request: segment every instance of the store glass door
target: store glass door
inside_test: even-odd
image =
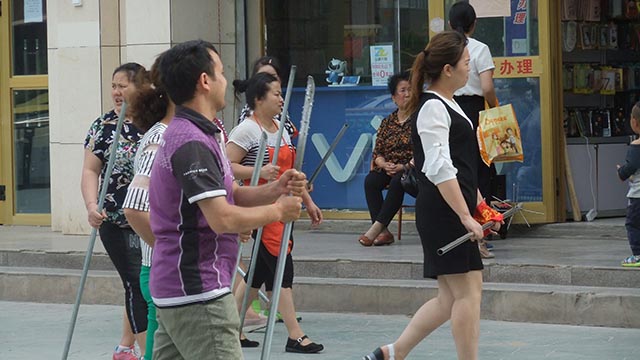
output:
[[[0,223],[9,224],[48,225],[50,221],[51,198],[50,193],[49,144],[49,113],[47,60],[46,0],[5,0],[0,3],[2,13],[0,20],[0,78],[0,130],[0,185],[4,186],[4,200],[0,201]],[[2,197],[2,187],[0,187],[0,200]]]

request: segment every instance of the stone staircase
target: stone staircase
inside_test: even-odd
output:
[[[483,319],[511,321],[633,328],[640,328],[640,269],[628,269],[613,265],[629,249],[619,224],[610,227],[580,224],[552,224],[528,230],[514,229],[514,237],[529,236],[529,238],[496,242],[496,247],[505,252],[499,253],[496,260],[485,263],[482,314]],[[408,225],[401,244],[383,248],[363,248],[354,243],[353,236],[367,223],[352,225],[345,229],[343,225],[328,226],[331,232],[296,231],[296,253],[294,257],[296,277],[294,290],[297,310],[308,312],[339,312],[379,314],[413,314],[426,299],[436,296],[437,283],[422,277],[421,252],[417,238]],[[49,303],[74,303],[84,257],[82,251],[20,250],[0,250],[0,300]],[[84,304],[122,304],[122,287],[109,259],[105,254],[93,254],[88,280],[83,295]],[[515,260],[507,255],[517,252],[531,252],[530,258],[545,257],[549,242],[579,258],[575,263],[552,265],[539,261]],[[610,248],[607,257],[613,260],[605,262],[593,255]],[[602,263],[613,264],[609,266],[597,265]]]
[[[638,328],[640,323],[640,271],[634,269],[539,265],[489,264],[485,267],[482,312],[483,319],[529,322]],[[351,260],[300,260],[295,262],[296,276],[295,296],[297,308],[301,311],[314,312],[355,312],[374,314],[411,314],[427,299],[436,295],[437,285],[435,281],[422,279],[422,264],[398,261],[385,263]],[[51,303],[74,303],[83,261],[83,254],[57,254],[17,251],[2,251],[0,255],[0,300]],[[119,304],[123,301],[120,281],[106,255],[94,255],[83,297],[84,304]]]

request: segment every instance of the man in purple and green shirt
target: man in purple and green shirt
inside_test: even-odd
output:
[[[215,48],[209,43],[199,40],[180,44],[164,53],[159,66],[162,81],[170,97],[177,106],[176,114],[165,132],[153,166],[149,193],[151,226],[156,240],[153,255],[150,282],[151,295],[156,306],[159,326],[154,342],[154,360],[175,359],[242,359],[238,330],[239,318],[230,288],[231,280],[235,273],[238,233],[246,233],[263,225],[276,221],[288,222],[298,218],[301,206],[301,194],[307,184],[304,175],[293,170],[283,174],[280,181],[259,187],[238,187],[233,180],[233,174],[226,156],[220,130],[213,121],[217,112],[223,108],[226,85],[221,60]],[[291,193],[297,196],[282,196]]]

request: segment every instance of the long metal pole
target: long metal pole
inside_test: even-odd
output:
[[[270,359],[271,344],[280,296],[287,255],[289,241],[293,227],[293,222],[286,223],[282,237],[279,254],[276,267],[276,273],[273,286],[270,310],[265,333],[264,345],[262,350],[261,359],[266,360]],[[306,145],[306,141],[308,133],[311,113],[315,91],[315,84],[312,76],[308,76],[300,128],[297,153],[294,165],[295,170],[300,170],[302,166]]]
[[[437,250],[437,254],[441,256],[445,254],[468,240],[473,236],[473,232],[469,232]],[[502,214],[505,219],[513,215],[522,209],[522,204],[516,204],[510,209]],[[482,225],[482,229],[483,231],[490,228],[495,224],[492,220]]]
[[[288,109],[292,92],[294,80],[297,68],[296,65],[292,65],[291,68],[286,91],[285,97],[284,104],[280,117],[280,126],[278,130],[278,136],[276,141],[272,163],[274,166],[277,165],[277,161],[279,153],[280,148],[280,144],[285,126],[284,125],[286,121],[288,114]]]
[[[267,140],[267,134],[263,131],[261,135],[258,152],[255,159],[263,159],[266,148]],[[260,167],[256,161],[253,171],[250,186],[257,186],[260,178],[260,174],[261,166]],[[241,273],[244,278],[244,274],[245,275],[239,265],[241,260],[243,248],[243,243],[240,241],[237,260],[236,265],[237,272]],[[245,287],[245,291],[243,297],[243,305],[245,305],[245,299],[248,299],[249,287],[253,278],[249,278],[247,283]],[[243,307],[243,310],[240,314],[240,331],[241,331],[245,320],[247,307]],[[234,276],[232,282],[232,289],[234,289],[235,282],[236,276]],[[256,252],[256,248],[254,245],[253,251]],[[252,252],[251,258],[252,260],[254,256]],[[260,243],[256,240],[253,240],[257,243]],[[252,264],[250,267],[254,265],[250,260]],[[253,276],[253,272],[251,275]]]
[[[327,161],[330,156],[335,150],[339,142],[344,135],[349,125],[346,122],[342,127],[337,135],[319,164],[316,168],[311,176],[308,181],[308,188],[310,188],[317,177],[320,171]]]
[[[89,268],[97,234],[97,229],[93,228],[91,232],[89,242],[84,261],[83,268],[75,302],[64,348],[62,356],[62,360],[67,359],[73,335],[84,288]],[[113,142],[111,146],[109,159],[107,164],[107,168],[102,180],[102,187],[99,195],[97,212],[102,213],[104,202],[106,195],[108,181],[111,176],[115,163],[116,153],[121,131],[126,114],[126,102],[123,102],[117,123]]]
[[[247,280],[247,291],[245,291],[240,311],[241,321],[241,327],[244,322],[244,318],[248,305],[249,291],[248,291],[253,281],[255,273],[255,267],[257,260],[257,255],[263,232],[263,227],[259,227],[257,231],[254,241]],[[293,85],[293,81],[296,71],[296,66],[292,65],[290,72],[284,106],[281,115],[281,122],[276,141],[276,146],[274,149],[274,155],[272,161],[273,166],[277,165],[277,160],[284,127],[284,120],[286,118]],[[261,167],[262,159],[257,158],[254,167]]]
[[[261,132],[261,136],[259,144],[258,152],[255,159],[263,159],[266,148],[267,138],[266,132]],[[250,182],[250,186],[254,187],[257,186],[260,178],[260,174],[261,166],[254,166]],[[239,265],[240,265],[243,249],[244,242],[239,242],[238,254],[235,267],[237,270],[241,270]],[[231,290],[235,289],[236,276],[233,276],[231,284]],[[242,321],[241,326],[242,328]]]
[[[258,295],[262,301],[263,300],[266,303],[270,302],[269,301],[269,299],[265,293],[261,290],[259,290],[258,293]],[[237,270],[238,274],[243,277],[246,275],[245,271],[238,267]]]

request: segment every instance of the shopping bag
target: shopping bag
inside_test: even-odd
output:
[[[481,156],[485,164],[489,165],[494,162],[510,162],[517,161],[522,162],[524,159],[520,128],[519,128],[515,113],[511,104],[508,104],[500,106],[486,109],[479,112],[479,122],[477,131],[477,135]]]

